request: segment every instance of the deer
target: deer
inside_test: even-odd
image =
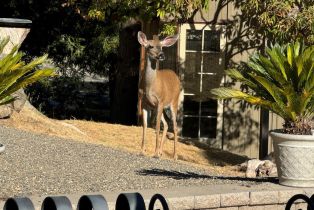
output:
[[[148,110],[157,110],[156,123],[156,144],[154,157],[158,158],[162,155],[164,142],[168,129],[168,125],[165,119],[163,112],[164,109],[170,107],[172,117],[174,134],[174,149],[173,156],[174,160],[177,160],[177,143],[178,139],[177,132],[177,112],[179,104],[179,100],[181,89],[181,84],[178,76],[173,70],[167,69],[159,69],[159,63],[165,59],[164,53],[162,50],[163,47],[169,47],[175,44],[178,39],[179,35],[169,36],[162,40],[159,40],[158,36],[154,35],[152,40],[147,40],[146,34],[140,31],[138,33],[138,42],[145,48],[146,54],[146,65],[143,76],[140,80],[140,103],[139,105],[142,113],[143,129],[142,138],[141,153],[144,154],[146,150],[145,147],[147,124]],[[160,121],[162,121],[164,129],[163,130],[161,141],[159,141],[160,127]]]

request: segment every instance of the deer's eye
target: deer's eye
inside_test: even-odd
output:
[[[154,46],[148,45],[147,49],[151,49],[155,47],[152,47]]]

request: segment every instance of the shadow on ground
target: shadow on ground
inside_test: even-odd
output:
[[[215,176],[200,174],[192,172],[180,172],[171,170],[157,169],[145,169],[137,171],[137,174],[144,176],[159,176],[166,177],[178,180],[187,179],[211,179],[222,180],[239,181],[254,182],[258,183],[265,182],[274,183],[278,183],[278,179],[277,177],[273,177],[253,178],[238,177],[226,176]]]
[[[239,155],[231,152],[215,148],[212,148],[210,145],[194,140],[184,138],[179,141],[187,145],[192,145],[204,150],[205,150],[205,154],[207,159],[214,165],[219,166],[232,165],[232,166],[241,164],[250,159],[246,156]]]

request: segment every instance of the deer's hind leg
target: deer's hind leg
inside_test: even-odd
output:
[[[174,151],[173,156],[174,160],[177,160],[178,159],[177,152],[177,143],[178,139],[177,134],[177,119],[176,121],[177,115],[177,111],[178,107],[177,102],[175,103],[173,103],[170,108],[171,108],[172,118],[173,123],[174,137]]]
[[[156,141],[155,154],[154,156],[158,158],[160,154],[160,144],[159,139],[160,125],[161,117],[163,113],[163,106],[162,104],[158,104],[157,112],[156,123]]]
[[[148,111],[146,109],[142,109],[142,115],[143,125],[143,129],[142,140],[141,153],[144,154],[146,150],[145,147],[146,134],[147,128],[147,121]]]
[[[164,115],[162,112],[161,119],[161,120],[163,124],[163,130],[162,137],[160,145],[160,149],[159,150],[160,154],[158,155],[162,156],[164,143],[165,139],[168,129],[168,125],[164,117]]]

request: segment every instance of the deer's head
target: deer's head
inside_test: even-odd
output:
[[[141,45],[145,47],[147,51],[147,55],[152,59],[162,61],[165,59],[165,56],[162,50],[163,47],[169,47],[176,43],[176,40],[177,42],[179,35],[169,36],[162,40],[159,40],[158,36],[156,35],[153,36],[153,40],[147,40],[147,38],[145,34],[143,32],[139,31],[138,34],[138,40]]]

